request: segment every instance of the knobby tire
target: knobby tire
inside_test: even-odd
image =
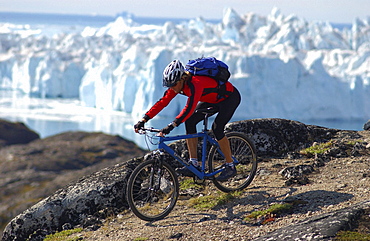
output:
[[[177,176],[175,171],[168,163],[155,160],[148,160],[137,166],[132,173],[129,178],[126,191],[127,199],[130,208],[135,215],[141,219],[147,221],[153,221],[162,219],[170,213],[176,204],[179,192],[179,185]]]
[[[215,176],[212,180],[215,186],[220,190],[224,192],[229,192],[238,191],[243,189],[247,187],[252,181],[256,173],[257,169],[257,159],[256,150],[254,145],[245,134],[237,132],[231,132],[225,133],[230,143],[232,156],[238,160],[239,164],[236,165],[237,174],[232,178],[226,181],[217,181],[216,178],[219,174]],[[217,146],[212,146],[209,153],[208,159],[208,163],[211,173],[223,167],[224,162],[225,164],[225,159],[219,152]]]

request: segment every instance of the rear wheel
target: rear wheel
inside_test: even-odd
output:
[[[244,189],[251,183],[256,173],[257,167],[257,161],[256,150],[253,143],[251,142],[245,134],[237,132],[231,132],[226,134],[227,137],[230,143],[231,152],[234,159],[238,162],[236,165],[237,174],[233,177],[225,181],[217,181],[215,178],[220,174],[218,174],[212,179],[215,186],[219,189],[224,192],[230,192]],[[216,146],[212,146],[208,158],[208,164],[210,168],[210,172],[213,172],[223,168],[223,164],[225,163],[225,158],[221,155]]]
[[[174,207],[177,201],[179,190],[179,185],[176,173],[170,165],[164,162],[160,165],[160,161],[154,160],[151,160],[144,162],[137,166],[130,176],[128,181],[126,194],[127,196],[127,201],[134,214],[141,219],[147,221],[152,221],[162,219],[170,213]]]

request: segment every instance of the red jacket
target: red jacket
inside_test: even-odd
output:
[[[218,85],[217,81],[209,77],[205,76],[192,76],[191,80],[186,81],[182,90],[180,93],[189,97],[188,98],[186,105],[174,121],[178,125],[186,121],[194,112],[198,102],[214,103],[218,103],[226,99],[227,95],[220,98],[218,91]],[[163,97],[156,102],[149,111],[145,114],[147,119],[150,119],[157,115],[164,107],[166,107],[177,94],[169,87],[165,92]],[[235,90],[233,86],[230,82],[226,82],[226,90],[229,95]]]

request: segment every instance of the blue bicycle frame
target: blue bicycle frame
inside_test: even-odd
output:
[[[217,174],[223,170],[223,168],[211,173],[205,173],[206,165],[207,142],[217,147],[217,151],[224,157],[223,153],[220,149],[218,142],[213,139],[213,138],[209,136],[207,132],[198,132],[200,133],[192,134],[182,135],[163,137],[159,136],[159,141],[158,146],[159,150],[164,150],[178,161],[185,166],[196,175],[199,179],[203,179],[211,177]],[[203,140],[202,153],[202,157],[201,161],[202,163],[201,167],[201,171],[200,171],[176,153],[173,149],[168,146],[165,142],[186,139],[195,138],[199,138],[200,136]],[[233,158],[236,163],[238,162]]]
[[[210,108],[197,110],[206,115],[203,122],[203,131],[195,134],[191,134],[172,136],[159,136],[158,150],[164,150],[178,161],[185,166],[191,171],[200,179],[209,178],[221,172],[225,168],[221,168],[214,172],[210,173],[206,173],[205,170],[206,169],[207,145],[208,141],[212,145],[216,146],[218,151],[222,157],[225,157],[220,148],[218,142],[208,135],[209,131],[207,127],[208,123],[208,118],[212,113],[213,108],[211,106]],[[201,163],[202,161],[201,171],[200,171],[176,153],[173,149],[168,146],[165,142],[178,140],[195,138],[199,138],[200,136],[203,140],[202,151],[202,156]],[[143,128],[143,130],[146,130],[154,132],[159,132],[161,131],[153,128],[147,129]],[[235,164],[239,163],[233,156],[232,158]],[[212,112],[206,112],[210,110]]]

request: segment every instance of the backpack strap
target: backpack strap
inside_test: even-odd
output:
[[[234,92],[230,91],[227,91],[226,89],[226,85],[224,84],[222,85],[218,85],[217,87],[211,88],[205,88],[204,90],[204,94],[202,95],[206,95],[212,93],[217,93],[218,95],[217,99],[222,99],[226,98],[232,94]]]

